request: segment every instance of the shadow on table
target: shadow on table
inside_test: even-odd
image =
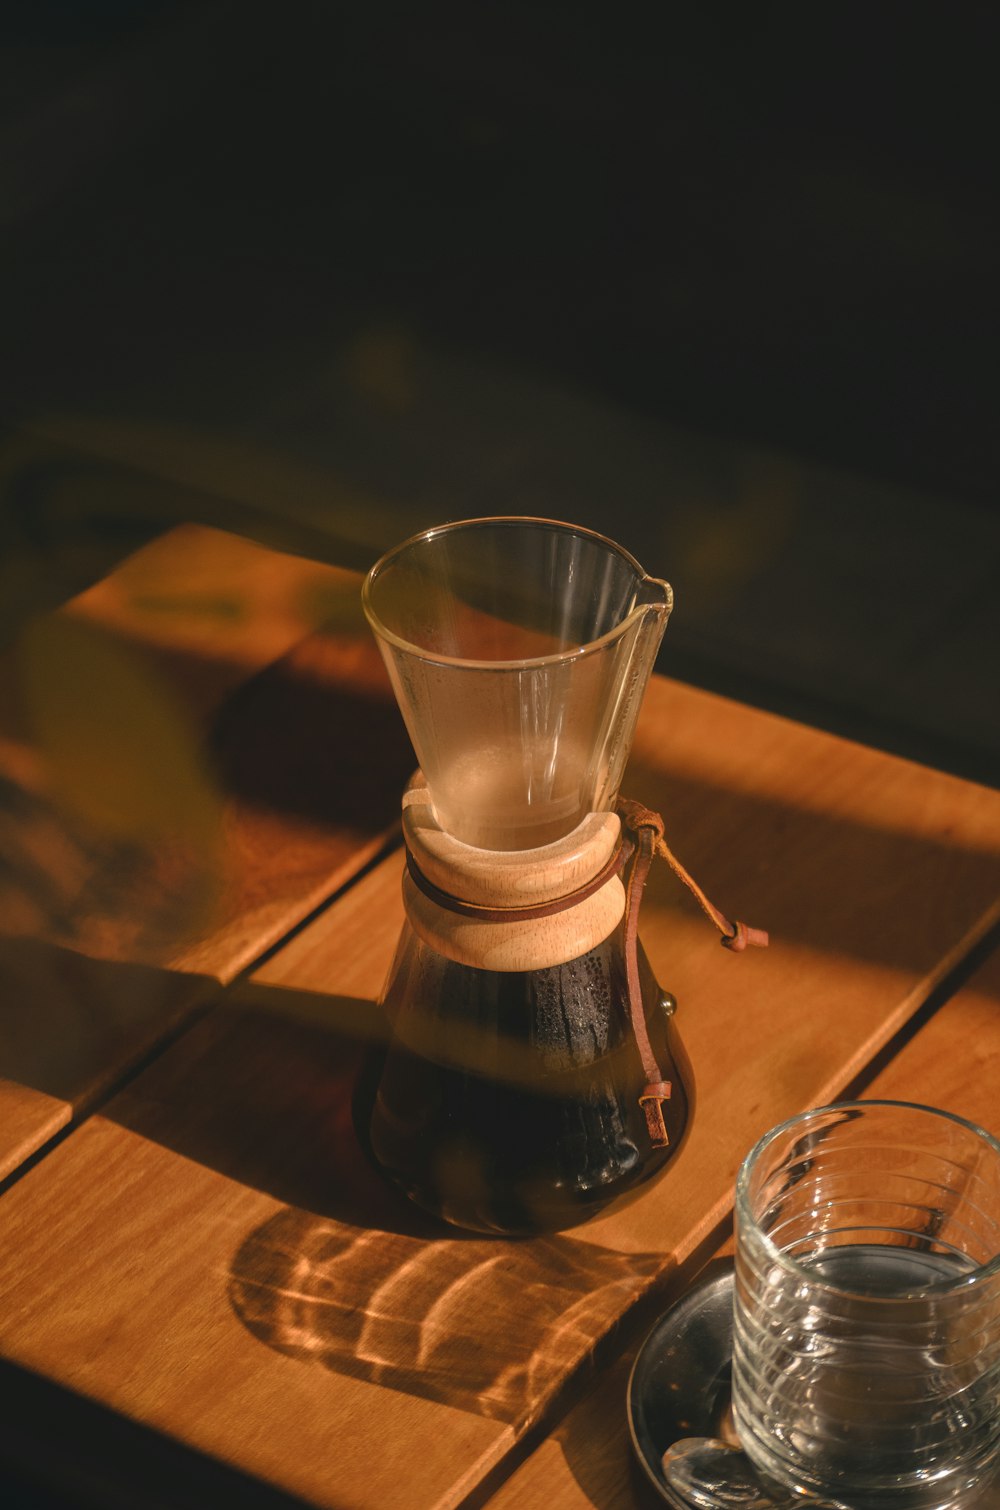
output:
[[[620,1254],[564,1236],[503,1243],[489,1239],[440,1237],[430,1242],[404,1234],[366,1230],[290,1208],[253,1231],[233,1258],[229,1294],[235,1312],[254,1335],[281,1353],[354,1377],[523,1427],[571,1371],[588,1357],[624,1309],[637,1299],[663,1260],[655,1255]]]
[[[229,1505],[243,1510],[300,1510],[305,1502],[246,1473],[4,1359],[0,1364],[0,1502],[14,1510],[220,1510]]]
[[[375,645],[357,631],[357,593],[330,603],[349,615],[308,636],[253,676],[236,658],[158,642],[163,617],[185,617],[188,597],[149,611],[150,642],[66,616],[52,615],[40,662],[0,663],[0,1077],[72,1104],[77,1116],[191,1009],[282,935],[375,853],[398,816],[398,794],[412,769],[413,757]],[[0,1167],[35,1147],[34,1132],[0,1132]]]
[[[220,988],[205,977],[168,971],[144,965],[94,959],[73,950],[32,938],[0,938],[0,1076],[66,1102],[79,1114],[196,1003]]]
[[[371,1002],[245,984],[116,1099],[109,1111],[117,1122],[284,1203],[284,1207],[246,1235],[231,1259],[227,1291],[234,1312],[253,1335],[278,1352],[334,1371],[523,1427],[571,1369],[584,1360],[669,1261],[661,1254],[619,1254],[567,1235],[504,1242],[458,1231],[427,1217],[389,1187],[368,1161],[354,1126],[357,1088],[377,1054],[383,1025]]]
[[[241,871],[247,870],[247,846],[266,817],[294,822],[298,843],[311,834],[329,850],[337,836],[355,850],[361,838],[380,835],[398,819],[400,794],[415,761],[374,642],[357,620],[353,593],[349,622],[315,629],[272,663],[254,672],[234,657],[139,638],[68,616],[53,616],[23,645],[19,660],[0,662],[0,892],[7,931],[47,931],[64,943],[90,941],[91,951],[166,964],[234,898],[226,862],[237,847]],[[171,611],[150,612],[151,634]],[[268,853],[269,881],[274,884],[273,843]],[[184,599],[172,612],[183,619]]]
[[[921,974],[931,969],[984,918],[1000,894],[1000,847],[985,828],[981,848],[951,834],[953,826],[942,824],[937,835],[912,833],[879,824],[877,816],[862,818],[811,810],[787,798],[779,785],[773,790],[738,791],[684,774],[646,767],[635,757],[626,772],[625,794],[661,803],[668,843],[723,911],[769,930],[773,949],[791,945]],[[685,896],[679,885],[670,895]]]

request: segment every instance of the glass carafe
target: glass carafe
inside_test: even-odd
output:
[[[403,800],[408,844],[424,832],[407,825],[407,802],[420,803],[436,844],[432,911],[461,904],[480,884],[514,905],[496,913],[499,948],[482,947],[467,914],[452,929],[423,926],[426,908],[408,878],[407,919],[383,997],[392,1035],[368,1121],[372,1157],[417,1203],[462,1226],[482,1231],[525,1232],[560,1228],[581,1220],[659,1168],[675,1153],[689,1115],[690,1080],[672,1019],[673,1000],[660,990],[639,947],[642,1006],[649,1039],[671,1089],[664,1107],[667,1143],[651,1148],[638,1102],[644,1075],[629,1009],[623,917],[614,878],[605,886],[603,921],[573,930],[585,912],[569,911],[523,954],[508,947],[509,936],[532,932],[518,906],[565,873],[567,892],[606,858],[619,827],[614,808],[644,692],[673,601],[668,584],[648,576],[627,552],[594,532],[549,520],[499,517],[445,525],[409,540],[382,558],[365,579],[364,601],[424,778]]]

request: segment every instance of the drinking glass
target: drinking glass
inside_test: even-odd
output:
[[[950,1113],[902,1102],[860,1101],[811,1110],[766,1133],[742,1164],[736,1187],[736,1278],[734,1308],[733,1406],[741,1444],[763,1477],[784,1489],[837,1500],[856,1510],[944,1510],[988,1477],[1000,1447],[1000,1144],[986,1131]]]

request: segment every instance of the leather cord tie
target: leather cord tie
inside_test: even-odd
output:
[[[768,933],[739,922],[733,924],[718,910],[672,853],[665,841],[662,816],[634,800],[621,798],[616,806],[624,828],[634,845],[626,883],[626,906],[624,922],[624,941],[630,1014],[646,1082],[639,1101],[645,1115],[648,1133],[653,1147],[667,1146],[669,1142],[663,1111],[663,1102],[671,1097],[671,1083],[663,1080],[650,1040],[643,1006],[638,961],[638,916],[642,895],[654,856],[661,855],[693,894],[706,914],[722,933],[722,944],[739,953],[749,945],[764,947],[768,944]]]
[[[617,807],[624,829],[633,835],[648,831],[653,834],[653,849],[656,854],[665,859],[675,874],[688,888],[707,916],[722,933],[721,944],[734,952],[743,952],[748,946],[767,947],[769,942],[768,932],[745,924],[741,921],[730,922],[724,914],[712,904],[702,889],[671,851],[665,840],[663,819],[658,813],[631,799],[620,798]]]
[[[623,871],[626,897],[624,920],[624,947],[630,1019],[646,1083],[639,1100],[653,1147],[668,1147],[669,1141],[662,1104],[671,1097],[671,1081],[663,1079],[650,1039],[643,1002],[638,961],[638,917],[641,900],[653,859],[659,854],[688,888],[722,935],[721,943],[735,953],[749,946],[765,947],[768,943],[768,932],[738,922],[732,923],[714,906],[666,844],[662,816],[631,799],[620,798],[617,807],[624,835],[607,862],[593,878],[571,893],[543,903],[503,908],[471,903],[440,889],[423,873],[411,852],[406,850],[406,865],[413,883],[424,895],[448,911],[471,918],[494,922],[526,921],[555,915],[582,902]]]

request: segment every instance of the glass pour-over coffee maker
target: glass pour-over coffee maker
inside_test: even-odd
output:
[[[367,1139],[374,1161],[415,1203],[459,1226],[485,1232],[528,1233],[572,1226],[661,1169],[677,1151],[691,1112],[691,1078],[673,1021],[673,999],[659,989],[639,943],[629,896],[642,847],[615,808],[641,702],[672,604],[671,587],[646,575],[627,551],[589,530],[540,519],[495,517],[432,528],[391,551],[368,573],[364,607],[380,647],[421,768],[403,796],[406,921],[382,998],[391,1034],[368,1119]]]

